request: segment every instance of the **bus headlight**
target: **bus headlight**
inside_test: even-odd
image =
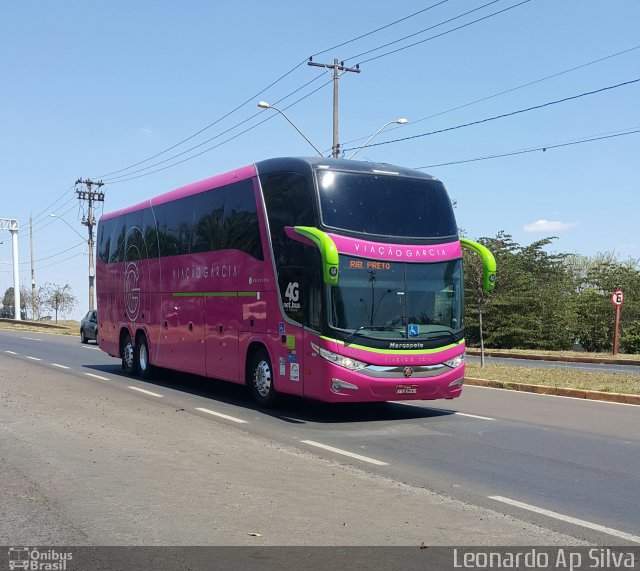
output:
[[[337,354],[313,344],[312,345],[313,350],[319,354],[324,359],[342,367],[352,370],[362,369],[368,365],[366,363]]]
[[[458,367],[464,363],[465,359],[464,353],[462,354],[457,356],[451,359],[444,361],[443,364],[449,367],[454,368]]]

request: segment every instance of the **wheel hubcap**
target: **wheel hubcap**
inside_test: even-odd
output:
[[[134,352],[132,343],[130,341],[125,345],[124,352],[124,359],[125,363],[128,368],[132,368],[134,361]]]
[[[255,372],[254,381],[255,387],[259,395],[266,398],[271,392],[271,385],[272,379],[270,367],[268,363],[264,361],[260,361],[257,366]]]

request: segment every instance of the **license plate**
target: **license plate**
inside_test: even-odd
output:
[[[395,395],[413,395],[417,394],[418,385],[396,385],[395,390]]]

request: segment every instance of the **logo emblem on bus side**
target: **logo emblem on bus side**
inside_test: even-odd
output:
[[[403,376],[406,378],[411,377],[413,373],[413,369],[410,367],[405,367],[403,371]]]
[[[140,307],[140,289],[138,285],[139,275],[139,271],[136,262],[129,262],[125,270],[124,291],[124,299],[126,312],[128,317],[131,321],[136,321]]]

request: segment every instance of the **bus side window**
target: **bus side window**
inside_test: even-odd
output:
[[[111,240],[109,254],[109,263],[117,263],[123,261],[124,257],[124,250],[126,231],[126,217],[122,215],[117,218],[117,219]]]
[[[142,231],[143,212],[140,210],[126,214],[126,223],[127,229],[124,250],[124,257],[125,261],[133,261],[147,258],[146,249],[144,245],[144,239]]]
[[[158,236],[155,218],[152,208],[146,208],[143,213],[143,226],[142,230],[144,238],[145,247],[148,258],[157,258],[159,254]]]
[[[112,218],[105,220],[99,222],[98,239],[98,257],[102,262],[109,263],[109,255],[111,239],[111,235],[117,218]]]

